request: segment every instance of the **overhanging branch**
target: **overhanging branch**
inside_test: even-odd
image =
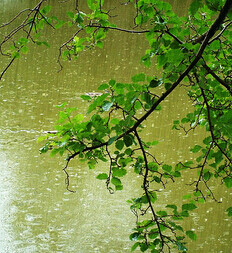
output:
[[[229,11],[232,5],[232,1],[231,0],[227,0],[218,17],[212,25],[208,31],[206,36],[200,47],[198,52],[196,56],[192,62],[187,68],[179,77],[176,82],[174,82],[170,89],[169,89],[161,95],[159,99],[154,103],[150,110],[145,113],[141,118],[137,120],[135,124],[124,133],[119,136],[118,136],[116,140],[123,138],[123,136],[127,135],[132,132],[135,132],[138,127],[147,119],[150,114],[152,114],[159,104],[174,90],[189,73],[191,71],[201,58],[203,53],[209,42],[209,41],[214,35],[222,23]],[[86,147],[82,152],[90,151],[104,146],[108,145],[108,141],[106,141],[106,142],[98,144],[99,145],[88,147]],[[80,152],[77,152],[68,157],[68,161],[80,154]]]

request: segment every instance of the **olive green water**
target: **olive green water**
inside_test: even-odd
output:
[[[129,81],[131,75],[147,70],[143,66],[138,64],[145,48],[143,37],[119,33],[110,33],[103,50],[97,49],[87,52],[76,62],[65,63],[63,72],[57,73],[58,67],[56,63],[57,53],[57,43],[62,43],[69,34],[50,34],[52,30],[47,30],[45,34],[49,35],[50,49],[42,47],[31,50],[29,54],[17,61],[8,72],[0,84],[0,191],[0,253],[63,252],[91,253],[130,252],[131,243],[128,237],[134,225],[135,218],[129,210],[126,200],[137,196],[140,180],[130,172],[124,180],[124,191],[110,195],[102,182],[95,178],[99,172],[104,172],[107,168],[100,166],[94,171],[89,171],[86,166],[75,161],[70,164],[71,183],[76,193],[67,192],[65,185],[65,176],[62,170],[64,163],[63,158],[50,158],[48,154],[41,156],[38,151],[40,147],[35,141],[43,130],[51,130],[57,118],[58,109],[53,106],[67,101],[70,106],[77,106],[82,114],[87,106],[79,97],[81,93],[96,91],[98,85],[113,78],[119,81]],[[203,133],[196,133],[190,136],[180,135],[176,132],[170,131],[172,120],[185,114],[190,106],[183,89],[178,89],[163,106],[163,111],[156,114],[151,122],[147,122],[146,138],[153,138],[161,141],[155,150],[157,158],[170,163],[174,161],[189,158],[188,146],[201,139]],[[223,210],[227,207],[231,196],[223,189],[214,188],[216,195],[223,200],[221,205],[209,201],[184,222],[187,229],[195,229],[198,236],[197,242],[189,242],[189,252],[220,253],[228,253],[232,251],[230,241],[231,231],[230,222]],[[19,10],[33,5],[37,1],[21,0],[0,0],[0,23],[10,19]],[[171,185],[163,192],[157,205],[157,209],[169,201],[181,204],[183,192],[188,189],[183,181],[176,182],[174,190]],[[57,1],[49,1],[56,6],[54,11],[58,14],[65,13],[69,3],[60,5]],[[172,1],[175,9],[182,12],[186,11],[188,1]],[[125,8],[125,19],[119,22],[123,27],[132,17],[132,13]],[[0,61],[6,63],[1,56]]]

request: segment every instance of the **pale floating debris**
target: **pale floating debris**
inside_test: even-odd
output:
[[[57,134],[59,132],[55,130],[48,130],[50,131],[45,131],[42,133],[47,134]]]

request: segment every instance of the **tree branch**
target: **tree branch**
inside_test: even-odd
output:
[[[202,66],[207,70],[207,72],[210,74],[222,85],[229,91],[230,95],[232,95],[232,87],[230,87],[230,85],[220,78],[206,63]]]
[[[26,9],[25,9],[19,12],[16,16],[6,23],[2,24],[0,27],[1,28],[2,28],[10,24],[14,21],[23,13],[27,11],[31,11],[32,13],[32,10],[28,8]]]
[[[232,21],[229,22],[229,23],[225,25],[225,26],[218,35],[214,37],[210,42],[209,40],[209,44],[210,44],[219,38],[220,38],[220,37],[224,32],[232,23]]]
[[[147,156],[145,151],[141,140],[136,129],[135,130],[134,132],[139,144],[141,150],[144,158],[145,168],[145,172],[143,182],[143,187],[149,206],[150,210],[151,208],[152,215],[157,226],[159,232],[160,238],[162,242],[163,246],[164,246],[165,243],[163,234],[162,233],[158,219],[152,204],[151,201],[151,199],[149,195],[148,188],[148,182],[149,184],[147,177],[148,179],[148,174],[149,170],[148,165]]]
[[[7,25],[11,23],[18,18],[21,14],[22,13],[27,10],[30,10],[30,12],[27,16],[27,18],[23,21],[21,25],[20,25],[12,31],[4,38],[3,42],[1,42],[0,47],[0,51],[2,46],[2,45],[10,39],[15,34],[26,26],[30,24],[32,24],[31,25],[28,32],[27,33],[27,39],[29,38],[34,24],[35,23],[35,19],[38,14],[41,7],[42,3],[46,1],[47,0],[42,0],[32,9],[26,9],[23,11],[22,11],[15,16],[12,20],[0,27],[0,28]],[[8,69],[13,63],[16,58],[14,57],[13,57],[8,64],[4,69],[1,74],[0,77],[0,81]],[[27,21],[29,17],[35,10],[35,13],[31,22],[27,22]],[[19,52],[21,48],[21,47],[16,51]]]
[[[208,31],[206,36],[196,56],[192,62],[187,68],[179,77],[176,82],[174,82],[170,89],[169,89],[164,93],[160,96],[160,97],[146,113],[135,123],[133,127],[130,128],[125,132],[119,136],[116,140],[120,139],[124,136],[127,135],[132,132],[136,131],[136,130],[142,123],[142,122],[146,120],[150,114],[154,112],[154,111],[161,102],[172,92],[189,73],[198,62],[201,58],[204,51],[209,41],[216,32],[223,21],[232,5],[232,1],[231,0],[227,0],[218,17],[212,25]],[[81,152],[83,152],[89,151],[108,145],[108,141],[106,141],[95,146],[87,147]],[[77,156],[80,152],[77,152],[67,158],[70,160]]]

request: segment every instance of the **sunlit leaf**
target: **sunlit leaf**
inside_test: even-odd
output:
[[[105,173],[100,173],[96,178],[100,180],[106,180],[108,177],[109,176]]]
[[[120,179],[116,177],[112,177],[111,182],[113,184],[116,186],[120,186],[122,184]]]
[[[140,73],[136,75],[131,78],[133,82],[141,82],[145,81],[145,74],[144,73]]]

